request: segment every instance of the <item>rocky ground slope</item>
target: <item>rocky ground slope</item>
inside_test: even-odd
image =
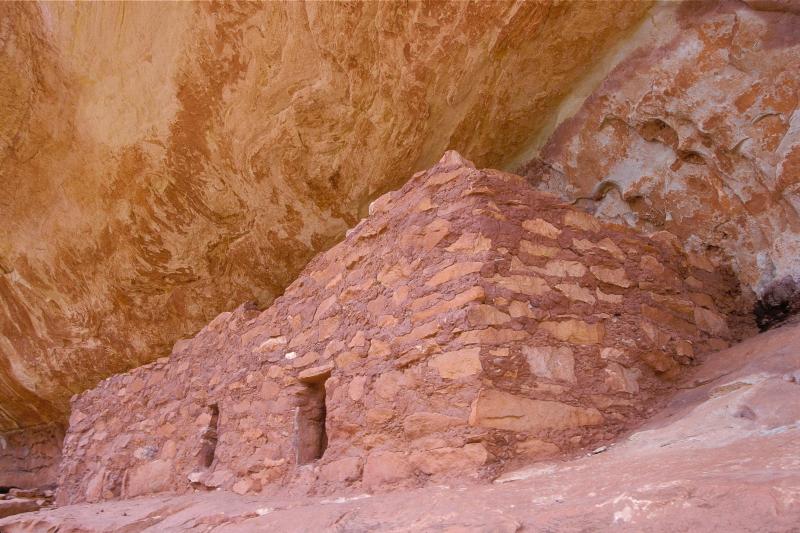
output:
[[[366,493],[307,498],[241,496],[227,491],[203,492],[178,496],[161,495],[114,502],[68,506],[45,512],[28,513],[0,520],[1,531],[11,533],[53,531],[74,533],[124,531],[128,532],[209,531],[219,532],[278,531],[466,531],[495,532],[538,531],[569,532],[610,530],[669,532],[712,531],[797,532],[800,514],[800,324],[796,321],[709,356],[705,365],[681,382],[681,391],[648,424],[614,445],[585,456],[539,464],[499,476],[493,484],[466,482],[374,495]]]

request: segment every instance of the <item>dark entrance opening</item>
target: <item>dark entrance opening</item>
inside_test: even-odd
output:
[[[326,427],[326,418],[327,414],[325,382],[330,375],[330,371],[326,373],[309,377],[304,380],[305,387],[300,396],[295,414],[297,464],[301,465],[313,462],[321,458],[326,450],[328,443]]]
[[[209,413],[211,417],[207,427],[203,431],[201,435],[200,466],[206,468],[210,467],[213,462],[218,441],[219,406],[216,403],[209,406]]]

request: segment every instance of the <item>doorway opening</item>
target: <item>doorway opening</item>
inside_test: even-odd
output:
[[[328,445],[326,422],[327,415],[325,382],[330,375],[329,371],[327,374],[316,375],[304,381],[305,388],[300,395],[299,404],[295,412],[296,456],[297,464],[302,465],[314,462],[322,457]]]

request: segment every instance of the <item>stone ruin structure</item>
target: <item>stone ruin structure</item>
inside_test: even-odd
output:
[[[61,446],[64,436],[64,429],[59,424],[45,424],[35,427],[6,432],[0,436],[0,487],[36,487],[53,488],[51,485],[57,476],[58,461],[61,453]]]
[[[453,476],[490,477],[511,463],[591,449],[614,438],[649,414],[684,367],[737,337],[746,321],[739,315],[738,286],[731,272],[682,250],[675,236],[663,231],[646,237],[629,228],[600,221],[553,196],[534,190],[523,178],[493,170],[480,170],[450,151],[433,169],[415,174],[401,190],[381,196],[343,242],[317,257],[270,307],[262,311],[249,304],[220,315],[193,338],[177,342],[171,356],[109,379],[74,398],[59,474],[58,504],[129,497],[156,492],[222,487],[240,493],[275,490],[319,493],[416,485]]]

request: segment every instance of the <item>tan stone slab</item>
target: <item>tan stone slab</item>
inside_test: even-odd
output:
[[[597,409],[578,407],[555,401],[534,400],[493,389],[482,389],[473,403],[469,421],[470,425],[514,431],[524,431],[561,430],[601,424],[605,419]]]

